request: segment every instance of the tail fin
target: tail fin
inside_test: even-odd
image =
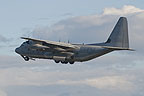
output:
[[[129,48],[129,44],[128,31],[128,25],[126,17],[120,17],[120,18],[117,23],[113,30],[108,39],[105,43],[107,46],[120,47],[125,48]]]

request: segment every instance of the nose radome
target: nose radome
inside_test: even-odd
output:
[[[15,51],[17,53],[19,53],[19,50],[18,52],[19,48],[16,48]]]

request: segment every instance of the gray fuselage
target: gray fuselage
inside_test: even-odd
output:
[[[79,49],[75,50],[71,52],[70,50],[68,55],[68,52],[64,53],[56,52],[52,50],[48,50],[36,49],[37,48],[33,49],[32,50],[32,45],[25,42],[20,46],[21,47],[16,48],[16,53],[18,53],[18,54],[32,58],[47,59],[54,59],[53,57],[55,56],[64,57],[69,59],[67,60],[70,61],[74,61],[74,62],[76,61],[81,62],[90,60],[105,54],[110,52],[114,50],[110,49],[109,49],[96,46],[88,44],[84,45],[85,44],[73,44],[79,46]],[[68,58],[70,56],[69,55],[70,53],[74,53],[72,54],[73,58]]]

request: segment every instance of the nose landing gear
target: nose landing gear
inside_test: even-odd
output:
[[[24,58],[25,61],[29,61],[30,58],[27,56],[20,55]]]

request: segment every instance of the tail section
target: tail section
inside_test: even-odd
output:
[[[114,28],[108,39],[105,43],[106,46],[118,47],[125,48],[129,48],[129,44],[128,31],[128,25],[126,17],[120,17],[120,18]]]

